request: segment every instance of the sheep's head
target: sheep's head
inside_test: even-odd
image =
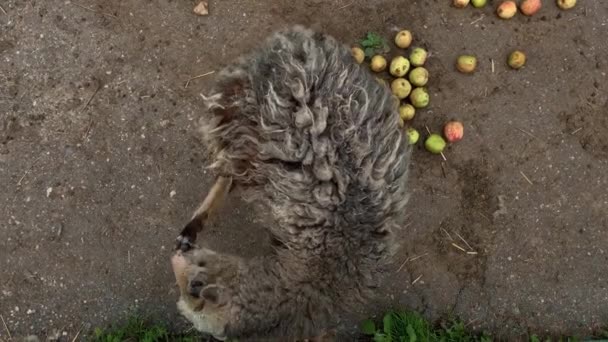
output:
[[[217,339],[222,340],[226,339],[227,328],[233,316],[232,292],[228,285],[236,276],[238,264],[238,260],[232,257],[221,255],[207,249],[195,248],[185,253],[178,251],[172,258],[172,266],[180,292],[180,298],[177,305],[180,311],[194,326],[199,331],[213,335]]]

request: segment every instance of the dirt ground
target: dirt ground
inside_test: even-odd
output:
[[[64,333],[69,341],[78,331],[119,321],[133,309],[181,328],[183,321],[175,311],[176,296],[168,261],[174,238],[210,185],[195,126],[201,105],[199,94],[213,82],[214,74],[185,82],[192,77],[218,69],[255,46],[272,31],[294,23],[308,24],[351,44],[370,30],[392,37],[399,27],[413,30],[416,43],[433,52],[429,62],[432,105],[414,120],[415,127],[436,130],[449,118],[461,119],[466,125],[465,140],[446,151],[447,163],[417,147],[411,174],[410,224],[399,235],[403,247],[380,301],[361,311],[373,315],[391,307],[414,309],[433,319],[457,314],[471,328],[488,330],[507,340],[531,333],[589,335],[608,323],[608,1],[582,0],[575,9],[563,13],[549,0],[537,16],[501,21],[492,14],[498,0],[481,10],[450,8],[450,1],[360,0],[230,0],[210,0],[210,16],[199,17],[192,14],[192,0],[1,0],[0,7],[0,313],[13,337],[34,334],[43,337]],[[240,199],[232,199],[221,221],[205,234],[209,246],[247,256],[267,252],[261,220]],[[454,71],[455,57],[466,52],[479,56],[479,72],[467,77]],[[505,65],[506,55],[515,47],[526,51],[529,59],[526,68],[514,72]],[[7,331],[0,326],[0,338],[8,340]],[[452,244],[477,253],[469,255]]]

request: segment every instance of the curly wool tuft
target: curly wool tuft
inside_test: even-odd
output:
[[[349,49],[331,37],[300,27],[294,27],[275,34],[259,49],[220,72],[216,90],[204,97],[207,108],[201,120],[204,142],[219,173],[233,177],[236,183],[245,185],[251,198],[263,201],[270,209],[276,222],[268,228],[280,245],[275,255],[250,260],[232,287],[238,308],[228,329],[228,335],[240,336],[268,332],[304,336],[332,326],[335,319],[368,297],[378,285],[378,280],[395,249],[392,230],[403,224],[407,193],[406,182],[410,153],[403,130],[399,127],[397,105],[388,88],[382,85],[364,68],[354,62]]]

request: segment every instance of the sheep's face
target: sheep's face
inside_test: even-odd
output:
[[[172,266],[180,292],[180,298],[177,304],[179,310],[194,326],[199,331],[213,335],[217,339],[225,341],[227,326],[232,318],[232,294],[228,287],[223,284],[234,279],[237,264],[231,259],[205,249],[193,249],[185,253],[177,252],[172,259]]]

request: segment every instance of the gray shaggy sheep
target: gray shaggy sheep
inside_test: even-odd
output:
[[[294,27],[275,34],[260,48],[221,72],[215,90],[204,98],[207,109],[201,118],[203,138],[219,176],[210,192],[178,239],[178,250],[171,261],[181,293],[178,308],[198,330],[209,333],[220,339],[231,337],[272,336],[281,341],[313,337],[335,327],[337,319],[363,302],[377,288],[384,266],[388,265],[395,248],[392,230],[402,225],[407,197],[406,181],[410,153],[404,132],[400,128],[396,102],[387,87],[382,85],[364,68],[355,63],[348,49],[333,38],[301,27]],[[267,228],[273,236],[275,250],[273,254],[248,260],[199,247],[193,244],[211,212],[233,186],[241,186],[251,198],[271,209],[275,222]]]

